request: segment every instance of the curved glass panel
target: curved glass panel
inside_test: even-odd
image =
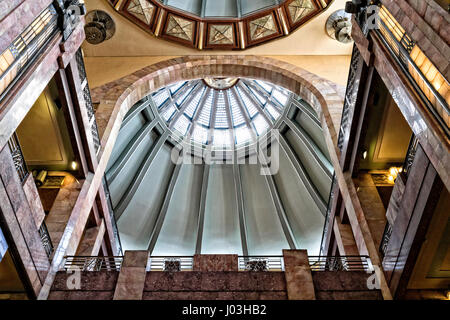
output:
[[[290,92],[284,89],[264,81],[247,79],[234,79],[226,78],[214,80],[210,79],[204,80],[183,81],[157,91],[151,95],[162,119],[166,122],[167,126],[179,135],[183,136],[196,143],[204,145],[211,144],[218,149],[231,149],[234,140],[234,145],[245,145],[255,142],[259,137],[264,135],[270,130],[277,119],[281,117],[284,109],[289,102]]]

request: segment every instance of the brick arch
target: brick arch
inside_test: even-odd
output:
[[[96,115],[99,127],[102,143],[102,154],[108,158],[117,137],[123,118],[133,105],[152,92],[178,81],[197,79],[207,77],[245,77],[263,80],[283,87],[297,94],[310,104],[318,114],[321,121],[332,162],[336,163],[339,153],[337,146],[337,141],[344,99],[344,91],[342,87],[332,82],[291,64],[267,57],[234,55],[232,56],[187,56],[168,60],[151,65],[122,78],[106,84],[92,90],[93,101],[101,103]]]

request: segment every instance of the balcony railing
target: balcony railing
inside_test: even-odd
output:
[[[373,266],[369,257],[367,256],[308,256],[310,265],[312,271],[364,271],[370,273],[374,271]]]
[[[122,267],[123,258],[122,256],[104,257],[82,256],[66,256],[62,264],[63,270],[68,271],[72,270],[81,271],[120,271],[121,265]]]
[[[379,250],[383,257],[385,256],[387,251],[388,245],[389,244],[393,229],[392,230],[392,225],[388,222],[387,221],[385,228],[382,239],[381,241]]]
[[[43,246],[45,250],[48,257],[49,258],[50,258],[53,252],[54,248],[46,225],[45,222],[42,222],[39,232]]]
[[[169,256],[165,257],[159,256],[153,256],[149,258],[147,270],[150,271],[165,271],[169,272],[186,271],[193,271],[193,256]]]
[[[450,85],[415,42],[412,40],[403,28],[383,5],[379,10],[380,18],[379,29],[375,31],[380,37],[396,61],[403,71],[411,85],[418,94],[424,104],[440,125],[447,137],[450,137],[450,132],[449,128],[450,122],[450,111],[449,107],[450,99]]]
[[[14,85],[14,84],[36,58],[51,38],[58,30],[57,19],[58,17],[53,5],[51,5],[43,11],[11,44],[5,51],[0,54],[0,101],[2,100],[8,89]]]
[[[417,137],[413,135],[410,142],[405,160],[404,164],[403,165],[402,172],[403,176],[407,179],[410,173],[411,168],[414,162],[414,161],[419,143]]]
[[[309,256],[309,263],[312,271],[348,271],[346,272],[358,271],[373,272],[373,267],[369,256]],[[123,256],[104,257],[80,256],[66,256],[61,267],[63,271],[75,270],[82,271],[120,271],[123,260]],[[238,256],[238,271],[249,272],[284,271],[285,269],[283,256]],[[189,271],[193,271],[194,261],[193,256],[150,256],[148,262],[146,271],[172,272]]]
[[[8,144],[13,160],[14,165],[18,174],[19,178],[22,183],[24,183],[27,178],[29,174],[29,171],[24,158],[17,135],[15,132],[8,142]]]
[[[251,271],[255,272],[268,271],[284,271],[284,260],[282,256],[239,256],[238,261],[239,271]]]

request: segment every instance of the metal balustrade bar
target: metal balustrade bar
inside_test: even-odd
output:
[[[379,29],[375,31],[380,37],[391,54],[401,68],[411,84],[416,91],[427,108],[433,115],[444,131],[447,137],[450,137],[450,130],[447,122],[450,116],[450,109],[448,103],[441,94],[429,80],[416,63],[412,57],[412,51],[417,56],[423,56],[423,59],[429,60],[420,50],[390,14],[383,6],[380,11],[381,18],[379,25]],[[436,68],[433,81],[441,91],[448,95],[449,85],[445,78],[442,77]],[[435,69],[430,61],[430,65]]]
[[[39,54],[58,29],[57,20],[57,14],[52,4],[34,20],[32,24],[25,29],[20,36],[17,37],[5,51],[0,54],[0,102],[8,91],[26,70],[29,66],[39,55]]]
[[[63,270],[67,271],[71,270],[84,271],[120,271],[121,266],[123,261],[123,256],[104,257],[82,256],[66,256],[62,264]]]
[[[370,258],[366,256],[309,256],[309,263],[312,271],[344,271],[349,272],[356,271],[373,272],[373,267]],[[78,256],[66,256],[62,265],[62,271],[76,270],[81,271],[120,271],[123,260],[123,256],[104,257]],[[283,256],[238,256],[238,271],[258,272],[275,271],[284,271],[285,269]],[[193,271],[194,260],[193,256],[150,256],[148,262],[147,271],[172,272],[189,271]]]
[[[167,271],[171,272],[178,271],[193,271],[193,256],[174,256],[170,257],[152,256],[149,260],[147,271]]]
[[[238,261],[239,271],[284,271],[284,261],[283,256],[240,256]]]
[[[374,271],[373,266],[369,257],[367,256],[310,256],[308,257],[310,265],[312,271],[359,271],[372,272]]]

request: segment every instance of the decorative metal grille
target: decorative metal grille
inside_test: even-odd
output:
[[[164,271],[169,272],[177,272],[181,271],[181,260],[176,258],[169,258],[164,260]]]
[[[42,222],[39,232],[43,246],[46,252],[48,257],[50,258],[53,252],[54,248],[46,225],[45,222]]]
[[[101,146],[100,142],[100,138],[96,121],[95,116],[95,112],[91,96],[89,85],[87,79],[86,71],[83,57],[82,52],[80,47],[75,56],[76,58],[77,67],[83,94],[83,99],[84,99],[89,121],[91,124],[91,130],[94,146],[97,153],[99,152]]]
[[[253,259],[246,262],[246,270],[248,271],[259,272],[268,271],[268,260],[266,259]]]
[[[393,231],[391,224],[388,222],[387,222],[382,239],[379,250],[383,257],[386,255],[387,248]]]
[[[414,135],[413,135],[411,140],[405,160],[403,167],[402,173],[404,177],[408,178],[411,168],[414,162],[417,151],[418,145],[419,147],[419,142],[416,136]]]
[[[23,183],[26,179],[28,177],[29,173],[23,154],[20,145],[20,144],[17,136],[15,132],[8,142],[14,164],[14,165],[19,176],[21,182]]]
[[[344,143],[345,137],[347,133],[350,124],[349,122],[350,114],[353,113],[356,101],[360,82],[359,75],[361,71],[362,66],[364,62],[360,53],[356,45],[354,45],[353,50],[351,61],[350,69],[346,91],[341,122],[341,125],[338,140],[338,148],[342,151]]]

